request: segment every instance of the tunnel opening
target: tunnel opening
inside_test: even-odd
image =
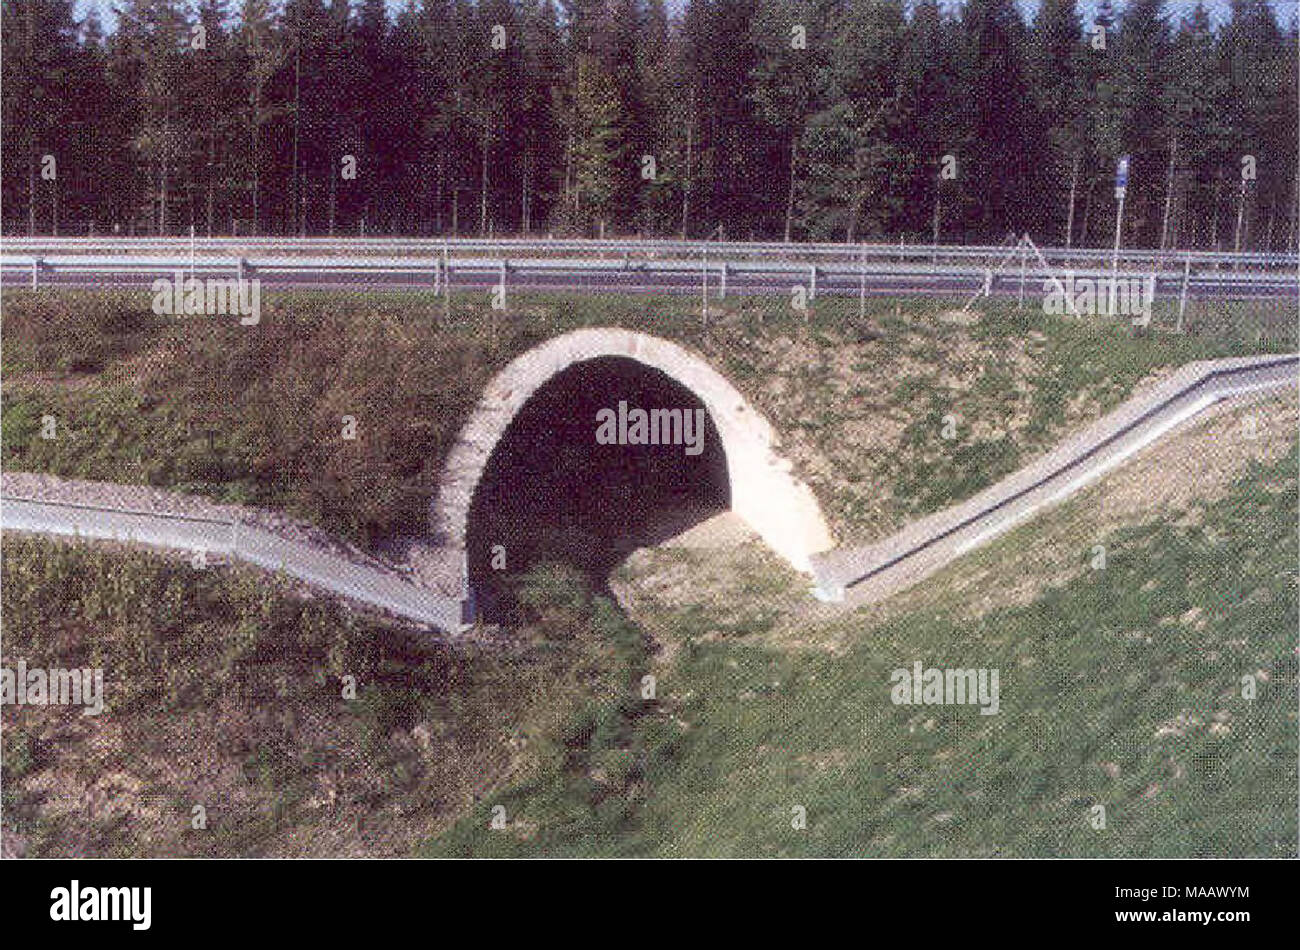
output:
[[[515,615],[515,579],[536,563],[557,562],[579,569],[595,590],[607,590],[610,573],[637,548],[657,544],[732,507],[727,458],[715,424],[701,399],[664,372],[630,358],[611,356],[579,361],[551,377],[522,406],[496,444],[473,493],[466,526],[466,552],[469,582],[477,615],[490,622],[509,622]]]

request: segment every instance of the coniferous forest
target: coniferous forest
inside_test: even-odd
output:
[[[111,29],[92,12],[79,19],[71,0],[3,0],[3,227],[6,234],[395,235],[719,236],[732,239],[997,243],[1013,230],[1054,245],[1107,246],[1114,235],[1116,159],[1132,156],[1123,238],[1128,246],[1292,250],[1297,238],[1297,28],[1295,3],[1264,0],[1032,0],[693,0],[669,6],[662,0],[374,0],[123,0]]]

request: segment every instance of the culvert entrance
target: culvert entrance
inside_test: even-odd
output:
[[[605,356],[573,363],[542,384],[517,412],[494,447],[475,489],[469,508],[465,538],[469,580],[479,614],[489,621],[502,619],[511,606],[507,579],[544,560],[566,563],[582,570],[597,589],[605,586],[612,570],[636,548],[656,544],[732,507],[726,452],[714,421],[700,397],[665,373],[633,358]]]

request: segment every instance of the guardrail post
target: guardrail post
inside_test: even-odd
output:
[[[442,268],[444,311],[444,325],[450,326],[450,291],[452,271],[450,261],[448,243],[444,238],[442,252]]]
[[[864,321],[865,317],[866,277],[866,251],[865,244],[860,246],[859,263],[859,319]]]
[[[726,300],[728,266],[725,260],[721,265],[720,272],[720,278],[719,300]]]
[[[42,260],[38,258],[33,260],[31,280],[31,288],[36,290],[39,280],[39,272],[43,264]]]
[[[1020,251],[1020,270],[1019,285],[1018,310],[1023,310],[1024,301],[1027,249],[1022,241]]]
[[[810,267],[810,287],[809,300],[815,300],[817,291],[817,266],[813,263]]]
[[[1184,271],[1179,304],[1178,318],[1176,332],[1182,333],[1184,322],[1184,316],[1187,298],[1188,285],[1190,273],[1190,251],[1185,255],[1184,266]]]
[[[702,305],[702,325],[707,329],[708,321],[707,272],[708,268],[707,247],[707,240],[702,248],[702,264],[701,268],[702,282],[701,295]]]

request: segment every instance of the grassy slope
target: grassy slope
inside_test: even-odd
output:
[[[772,649],[729,629],[718,636],[696,616],[676,617],[674,659],[658,670],[660,699],[640,721],[640,783],[614,801],[592,797],[602,786],[577,768],[547,774],[484,803],[451,832],[425,845],[428,854],[867,855],[1296,856],[1296,813],[1296,457],[1269,466],[1253,465],[1225,499],[1209,504],[1197,524],[1169,519],[1123,530],[1109,541],[1108,563],[1022,605],[962,622],[949,610],[920,610],[875,623],[870,607],[836,623],[819,638],[851,643],[843,655]],[[895,706],[889,700],[889,672],[918,660],[927,666],[1000,668],[1002,707],[998,716],[981,717],[975,707]],[[489,829],[487,815],[496,804],[530,830],[527,836]],[[1012,533],[980,556],[993,563],[1025,542],[1033,524]],[[1242,699],[1241,676],[1257,676],[1258,698]],[[794,805],[807,807],[807,831],[790,827]],[[1104,831],[1088,824],[1095,804],[1107,809]]]
[[[1074,323],[998,303],[974,326],[939,319],[940,305],[875,301],[862,323],[854,301],[819,300],[811,323],[771,299],[719,303],[707,333],[686,298],[515,296],[507,317],[464,295],[444,327],[441,301],[429,295],[266,294],[261,325],[245,328],[225,318],[158,318],[149,312],[147,293],[6,292],[3,329],[3,462],[6,468],[170,487],[288,510],[364,544],[392,532],[423,532],[442,458],[492,372],[537,342],[578,325],[622,325],[680,340],[727,374],[774,423],[797,469],[812,485],[842,539],[884,535],[910,516],[967,496],[1057,441],[1063,432],[1109,409],[1153,370],[1197,358],[1295,346],[1290,338],[1241,343],[1161,334],[1138,336],[1121,323]],[[944,415],[959,418],[956,440],[939,439]],[[58,419],[57,439],[41,439],[41,417]],[[343,415],[357,419],[359,439],[342,439]]]
[[[543,604],[510,648],[450,647],[323,599],[303,599],[297,589],[243,568],[194,569],[188,561],[141,550],[118,550],[8,535],[3,540],[4,667],[104,668],[105,711],[85,718],[79,708],[5,705],[3,712],[4,834],[30,856],[213,856],[405,854],[419,838],[445,827],[484,793],[518,776],[553,767],[562,755],[554,738],[572,710],[625,691],[628,670],[642,656],[639,637],[607,608],[592,607],[556,595],[536,583],[533,599]],[[189,827],[194,804],[207,808],[208,828]],[[345,677],[355,677],[355,698],[344,698]]]
[[[1029,605],[965,624],[946,611],[917,611],[876,625],[865,615],[813,636],[855,645],[838,659],[773,649],[745,639],[770,623],[763,591],[720,632],[706,613],[676,619],[676,655],[658,669],[660,703],[640,701],[639,635],[604,604],[587,602],[562,580],[540,584],[530,652],[510,662],[411,645],[385,626],[264,589],[253,575],[197,573],[155,557],[5,540],[5,646],[32,663],[81,664],[95,643],[125,706],[101,723],[41,710],[5,710],[6,796],[6,822],[38,853],[397,853],[444,826],[482,794],[519,780],[426,847],[433,853],[651,853],[1110,854],[1281,853],[1295,845],[1294,807],[1275,779],[1294,765],[1294,662],[1284,631],[1295,628],[1294,472],[1256,476],[1199,528],[1154,527],[1126,534],[1103,577],[1085,576]],[[486,313],[462,302],[451,330],[438,329],[439,304],[427,298],[268,294],[263,329],[155,322],[132,296],[5,296],[4,464],[16,468],[167,485],[289,509],[361,540],[395,529],[420,530],[441,454],[492,370],[540,339],[577,324],[624,324],[684,341],[722,368],[770,416],[841,530],[871,534],[978,487],[1117,401],[1152,369],[1200,357],[1291,345],[1132,335],[1125,327],[1072,324],[1001,308],[970,328],[880,304],[864,330],[851,307],[826,301],[810,326],[748,300],[716,318],[707,336],[680,300],[517,298],[525,319],[485,328]],[[990,721],[967,709],[906,710],[886,703],[889,670],[918,658],[931,665],[1000,666],[1004,712]],[[58,793],[89,788],[123,761],[135,794],[155,802],[128,821],[119,813],[59,815]],[[197,786],[223,796],[225,814],[211,838],[187,835],[184,808]],[[1253,705],[1229,707],[1232,680],[1255,665],[1273,677]],[[1232,732],[1258,737],[1248,753],[1207,731],[1214,711],[1230,711]],[[339,702],[336,677],[355,667],[370,688],[356,704]],[[1215,744],[1241,781],[1216,778],[1198,755]],[[1198,721],[1183,733],[1153,740],[1157,726],[1188,709]],[[1097,834],[1082,824],[1093,800],[1107,804],[1111,831]],[[954,409],[963,421],[956,442],[937,441],[938,418]],[[360,418],[360,442],[337,439],[341,414]],[[41,413],[60,416],[61,439],[38,439]],[[487,831],[490,804],[505,805],[508,831]],[[809,808],[809,830],[790,831],[790,805]],[[212,747],[226,768],[220,782],[204,783]],[[212,741],[188,750],[180,739],[194,732]],[[860,428],[879,415],[891,421],[882,432]],[[1208,622],[1176,623],[1193,606]],[[221,704],[221,689],[254,701]]]

